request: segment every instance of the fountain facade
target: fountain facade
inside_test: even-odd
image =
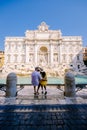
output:
[[[82,46],[82,38],[79,36],[62,36],[62,34],[60,30],[49,30],[49,26],[44,22],[42,22],[38,27],[38,29],[36,30],[27,30],[24,37],[6,37],[5,40],[5,62],[3,68],[3,73],[9,73],[14,71],[15,73],[20,74],[31,74],[31,73],[34,69],[34,67],[39,66],[44,69],[47,72],[48,76],[60,76],[64,75],[65,69],[71,67],[76,71],[79,71],[80,68],[80,71],[82,67],[84,67],[83,59]]]

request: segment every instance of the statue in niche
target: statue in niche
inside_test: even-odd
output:
[[[41,54],[39,60],[39,61],[43,67],[44,64],[45,66],[47,62],[47,56],[43,54]]]
[[[29,60],[29,62],[33,62],[33,55],[30,55]]]
[[[58,56],[56,55],[54,55],[54,62],[57,62],[58,60]]]

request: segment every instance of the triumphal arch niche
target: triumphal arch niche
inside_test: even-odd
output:
[[[38,53],[39,51],[38,56],[38,62],[40,66],[43,66],[48,64],[48,49],[46,47],[42,46],[41,48],[40,46]]]
[[[58,76],[59,75],[63,75],[65,69],[71,67],[76,71],[79,71],[84,64],[83,62],[82,47],[82,38],[79,36],[62,36],[62,34],[60,30],[50,30],[48,25],[44,22],[42,22],[38,27],[38,29],[36,30],[26,30],[25,35],[24,37],[6,37],[5,40],[5,59],[4,70],[7,72],[13,70],[17,73],[31,73],[34,68],[34,67],[39,66],[47,71],[48,75],[54,75]]]

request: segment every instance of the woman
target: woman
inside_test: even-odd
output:
[[[44,93],[46,96],[47,92],[46,88],[47,84],[47,76],[45,71],[42,71],[41,73],[40,71],[42,79],[40,81],[37,92],[37,94],[40,87],[41,85],[42,93],[43,95],[43,87],[45,91]]]

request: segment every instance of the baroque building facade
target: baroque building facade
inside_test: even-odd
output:
[[[83,50],[83,60],[87,60],[87,47],[84,47]]]
[[[49,69],[49,71],[56,71],[57,73],[57,74],[64,70],[65,69],[71,67],[76,71],[79,71],[84,64],[83,61],[82,44],[82,40],[81,36],[62,36],[61,30],[49,30],[49,26],[44,22],[42,22],[38,27],[38,29],[36,30],[27,30],[24,37],[6,37],[5,40],[5,62],[4,66],[6,71],[8,70],[9,71],[13,70],[17,72],[23,70],[27,72],[30,70],[34,69],[34,67],[39,66],[47,70]]]
[[[0,67],[1,68],[3,67],[4,63],[4,51],[0,51]],[[0,71],[2,70],[0,69]]]

